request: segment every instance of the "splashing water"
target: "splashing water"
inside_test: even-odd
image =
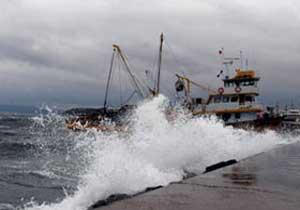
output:
[[[164,113],[168,100],[162,95],[152,100],[139,105],[132,118],[132,126],[130,134],[119,134],[117,133],[105,134],[91,130],[85,134],[75,135],[73,141],[77,141],[77,148],[85,148],[84,153],[81,153],[86,160],[85,169],[80,178],[78,188],[74,194],[70,195],[66,195],[65,199],[59,203],[37,205],[32,203],[28,205],[27,209],[34,210],[82,210],[86,209],[97,201],[106,198],[110,195],[120,193],[133,194],[143,190],[148,187],[169,184],[170,182],[182,180],[186,171],[197,172],[202,172],[206,166],[221,161],[231,159],[241,159],[273,148],[278,145],[290,143],[297,140],[293,138],[283,137],[271,131],[260,134],[226,127],[216,119],[211,119],[195,118],[191,119],[187,116],[179,113],[176,120],[170,123],[166,118]]]

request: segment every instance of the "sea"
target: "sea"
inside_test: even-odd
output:
[[[161,95],[153,99],[139,103],[130,120],[128,131],[120,133],[116,132],[104,133],[93,129],[83,132],[76,132],[66,129],[65,124],[66,116],[62,115],[48,107],[41,112],[27,113],[16,113],[12,112],[0,113],[0,210],[22,209],[27,210],[85,210],[98,201],[105,199],[114,194],[126,194],[131,195],[141,192],[150,187],[165,186],[172,182],[183,180],[188,173],[201,174],[207,166],[221,161],[233,159],[239,160],[289,144],[300,142],[300,137],[287,134],[279,134],[274,131],[266,131],[262,133],[257,133],[251,130],[242,130],[223,126],[223,123],[216,118],[192,118],[179,107],[175,116],[171,121],[166,118],[165,110],[169,103],[168,98]]]

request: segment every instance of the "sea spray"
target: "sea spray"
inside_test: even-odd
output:
[[[296,140],[284,138],[272,131],[260,133],[224,127],[223,123],[214,118],[192,118],[182,112],[178,112],[177,118],[169,122],[165,114],[168,103],[168,99],[161,95],[139,105],[132,117],[128,134],[110,133],[103,133],[92,130],[74,137],[73,141],[77,142],[77,149],[84,145],[85,153],[81,153],[87,160],[84,172],[81,176],[77,189],[74,194],[68,196],[59,203],[36,205],[28,205],[27,209],[60,210],[84,210],[99,200],[106,198],[110,195],[119,193],[133,194],[152,186],[166,185],[171,182],[180,180],[185,176],[185,171],[196,172],[202,172],[206,166],[221,161],[231,159],[241,159],[273,148],[280,144],[288,143]],[[84,135],[89,144],[84,144]]]

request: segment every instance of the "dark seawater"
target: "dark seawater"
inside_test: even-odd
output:
[[[55,115],[48,114],[44,116],[35,114],[24,114],[0,113],[0,209],[13,209],[21,206],[33,200],[38,203],[47,202],[45,203],[58,202],[65,197],[65,193],[72,193],[77,186],[78,178],[78,167],[80,167],[80,161],[75,153],[74,144],[69,132],[64,129],[63,118],[59,118]]]
[[[232,159],[238,160],[252,156],[256,154],[299,141],[299,137],[287,136],[282,136],[271,131],[259,134],[242,130],[236,130],[230,127],[225,127],[215,119],[190,119],[181,113],[176,120],[170,123],[163,113],[164,108],[168,103],[165,97],[161,96],[139,105],[132,117],[131,131],[125,134],[114,133],[106,134],[94,131],[82,133],[69,131],[65,128],[64,117],[49,110],[41,114],[22,114],[0,113],[0,210],[9,209],[52,210],[84,210],[99,200],[104,199],[113,194],[133,194],[143,191],[148,187],[163,186],[175,181],[181,181],[187,172],[202,173],[206,166],[222,161]],[[299,146],[294,150],[288,150],[292,153],[288,162],[293,168],[293,173],[300,173],[299,152]],[[287,164],[278,160],[277,164]]]

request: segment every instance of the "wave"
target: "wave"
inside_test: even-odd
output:
[[[12,205],[7,203],[0,203],[0,210],[12,210],[16,208]]]
[[[150,187],[167,185],[171,182],[182,180],[187,171],[197,173],[204,171],[205,167],[220,161],[231,159],[239,160],[271,149],[283,144],[287,144],[299,140],[292,137],[284,137],[272,131],[260,133],[224,127],[222,123],[215,118],[192,118],[181,111],[178,112],[175,121],[169,122],[165,115],[165,110],[169,102],[164,96],[160,95],[152,100],[140,104],[131,119],[132,124],[130,132],[126,134],[114,133],[107,134],[91,130],[85,133],[72,136],[72,140],[77,143],[77,148],[84,148],[80,154],[84,164],[76,192],[67,196],[59,203],[44,204],[28,203],[25,208],[32,210],[84,210],[99,200],[104,199],[114,194],[134,194]]]
[[[27,172],[12,172],[5,175],[1,175],[0,180],[1,182],[20,186],[30,188],[50,189],[54,189],[59,190],[70,188],[71,190],[75,190],[73,189],[72,188],[71,182],[70,180],[68,185],[66,181],[67,180],[60,180],[63,178],[56,176],[55,179],[53,175],[49,175],[38,171],[29,171]]]
[[[10,156],[20,157],[26,155],[28,155],[37,150],[37,146],[33,144],[25,142],[9,142],[5,141],[7,142],[1,142],[0,145],[0,157],[12,157]]]

